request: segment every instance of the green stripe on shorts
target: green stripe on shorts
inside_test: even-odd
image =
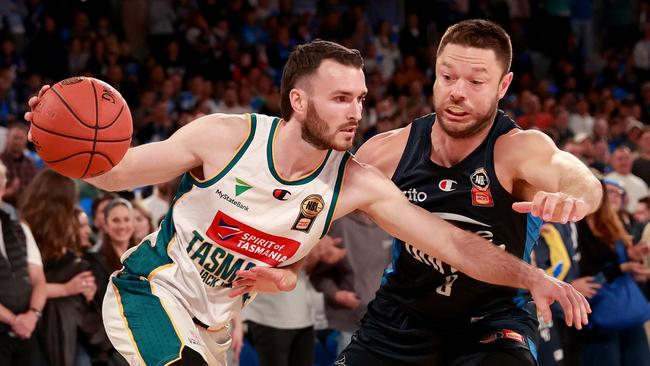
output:
[[[164,365],[180,357],[183,344],[159,298],[152,293],[149,281],[142,281],[133,276],[129,278],[112,277],[112,282],[117,287],[122,314],[125,319],[128,328],[131,332],[137,348],[146,365]]]

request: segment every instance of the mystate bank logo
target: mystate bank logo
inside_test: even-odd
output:
[[[220,211],[219,211],[214,218],[206,234],[219,245],[253,259],[259,260],[273,267],[274,267],[292,257],[300,247],[300,242],[291,239],[273,235],[263,232],[244,224]]]

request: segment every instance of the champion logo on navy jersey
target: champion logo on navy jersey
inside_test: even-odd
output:
[[[217,234],[219,238],[223,240],[227,240],[241,233],[243,233],[242,232],[239,227],[227,224],[222,218],[219,223],[218,229],[219,229]]]
[[[457,188],[453,187],[458,183],[456,181],[448,179],[445,179],[440,181],[438,185],[439,189],[446,192],[450,192],[455,190]]]
[[[273,192],[273,197],[277,199],[282,201],[286,201],[288,198],[286,197],[291,195],[292,194],[288,191],[283,189],[275,189]]]

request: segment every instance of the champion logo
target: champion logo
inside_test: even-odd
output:
[[[279,200],[284,201],[288,200],[287,199],[287,196],[289,196],[292,194],[288,191],[283,189],[275,189],[273,192],[274,199],[275,198]]]
[[[448,179],[445,179],[440,181],[438,185],[439,189],[446,192],[450,192],[456,190],[454,186],[458,183],[456,181]]]

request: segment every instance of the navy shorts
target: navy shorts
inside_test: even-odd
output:
[[[361,366],[370,365],[375,366],[458,365],[537,365],[536,346],[538,340],[538,327],[534,304],[530,303],[526,308],[511,308],[498,310],[475,321],[451,321],[442,317],[435,324],[412,313],[388,297],[379,295],[369,305],[360,327],[354,335],[350,344],[337,358],[334,365]]]

